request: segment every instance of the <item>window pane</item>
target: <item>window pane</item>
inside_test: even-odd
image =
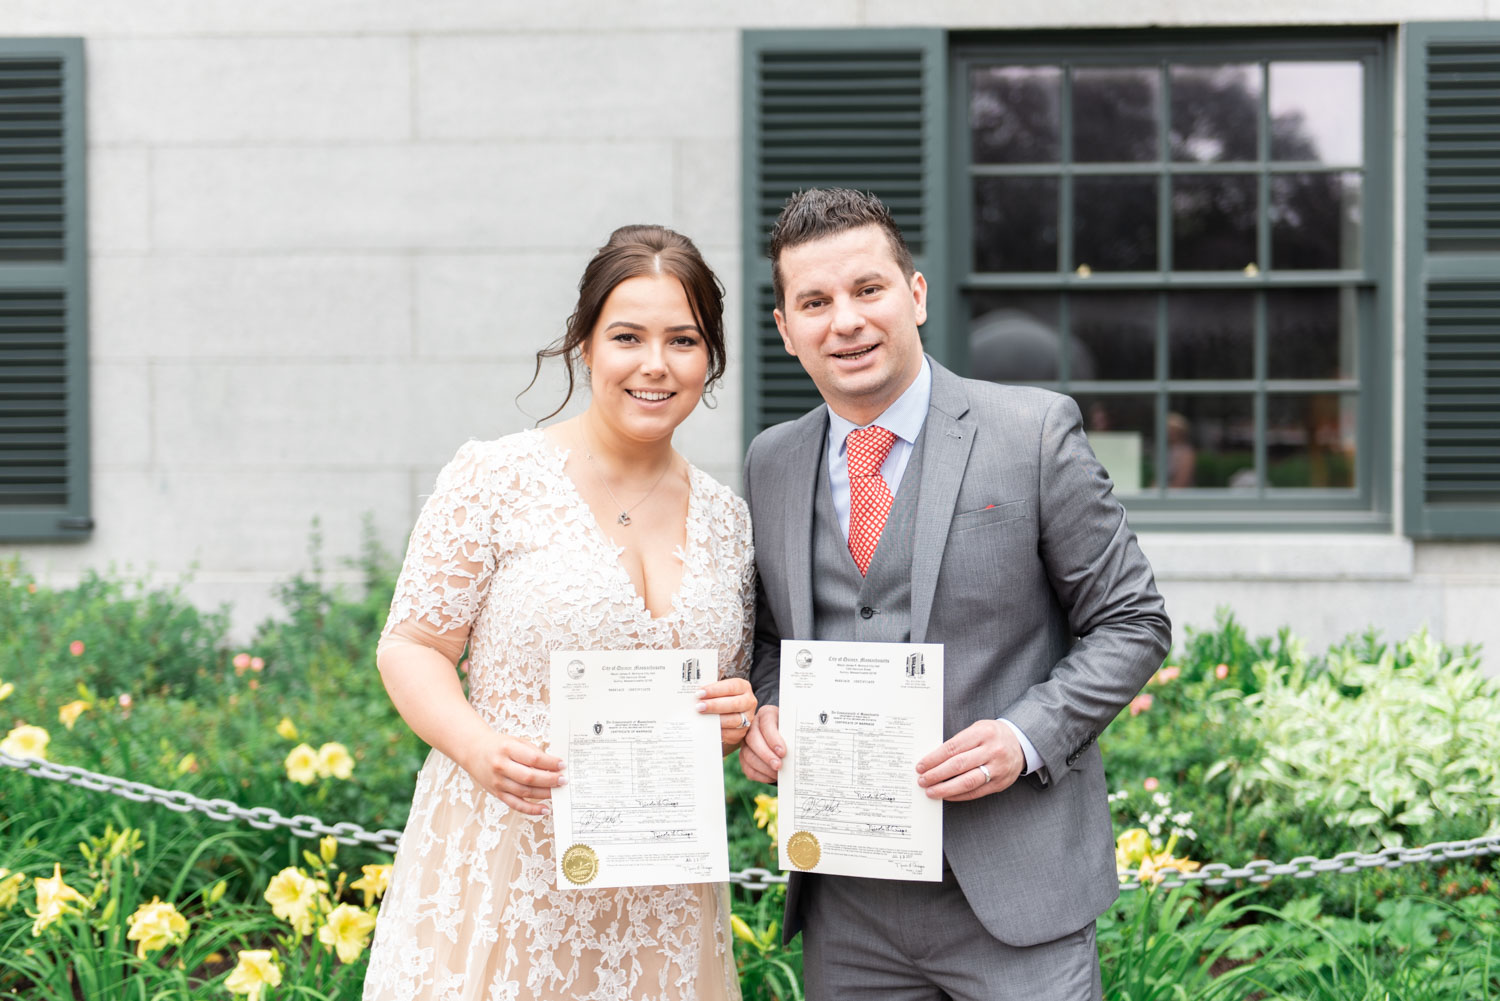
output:
[[[1073,76],[1073,159],[1079,162],[1148,162],[1158,160],[1158,108],[1159,74],[1155,68],[1076,69]]]
[[[1113,480],[1116,494],[1138,494],[1154,482],[1155,446],[1155,396],[1143,394],[1115,395],[1074,395],[1082,413],[1089,444]]]
[[[974,258],[976,270],[995,272],[1033,272],[1058,270],[1058,180],[1054,177],[986,178],[975,178]]]
[[[1173,160],[1180,162],[1254,161],[1258,159],[1257,144],[1261,90],[1261,68],[1254,64],[1232,64],[1213,66],[1171,66],[1171,116],[1170,143]]]
[[[1173,379],[1251,379],[1254,374],[1254,294],[1249,292],[1218,291],[1172,293],[1168,305],[1169,377]]]
[[[971,72],[970,121],[973,161],[977,163],[1057,163],[1060,155],[1060,107],[1061,69],[1054,67],[982,67]]]
[[[1035,382],[1054,383],[1060,378],[1059,298],[1058,294],[1015,292],[983,292],[968,295],[970,320],[969,334],[970,374],[973,378],[1005,383]]]
[[[1361,222],[1361,177],[1353,173],[1296,173],[1271,176],[1271,235],[1272,267],[1280,269],[1323,269],[1358,268],[1361,264],[1360,244]]]
[[[1253,397],[1248,394],[1178,394],[1170,397],[1167,421],[1168,463],[1167,486],[1174,489],[1186,487],[1248,489],[1255,488]]]
[[[1352,290],[1323,289],[1271,291],[1267,295],[1267,372],[1271,379],[1318,379],[1355,378],[1356,372],[1357,319],[1355,297]]]
[[[1267,456],[1269,485],[1279,488],[1351,488],[1354,484],[1357,422],[1356,397],[1352,394],[1269,394],[1267,398]]]
[[[1084,293],[1069,297],[1070,325],[1075,351],[1071,380],[1134,380],[1155,378],[1156,293]]]
[[[1256,261],[1257,178],[1253,175],[1178,175],[1172,180],[1173,246],[1173,268],[1177,270],[1242,270]]]
[[[1273,62],[1269,68],[1269,103],[1271,119],[1271,156],[1273,160],[1291,160],[1341,164],[1362,164],[1363,80],[1362,66],[1355,62]]]
[[[1157,181],[1155,177],[1121,176],[1077,177],[1074,182],[1075,243],[1074,256],[1076,264],[1097,271],[1157,270]]]

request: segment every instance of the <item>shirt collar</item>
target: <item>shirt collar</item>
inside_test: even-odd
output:
[[[932,375],[929,362],[924,353],[920,370],[912,385],[878,417],[869,423],[887,429],[909,444],[914,444],[924,424],[930,404]],[[829,449],[831,454],[842,454],[848,434],[861,427],[842,417],[829,408]]]

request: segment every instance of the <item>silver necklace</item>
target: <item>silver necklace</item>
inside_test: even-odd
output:
[[[672,466],[672,462],[668,462],[657,479],[643,496],[633,504],[627,507],[616,498],[599,468],[595,464],[594,458],[590,450],[586,447],[585,456],[599,481],[616,507],[621,509],[616,522],[624,527],[632,524],[629,513],[650,497]]]

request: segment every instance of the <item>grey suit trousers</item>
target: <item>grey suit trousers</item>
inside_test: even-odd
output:
[[[892,1001],[1101,1001],[1101,976],[1093,923],[1055,941],[1020,948],[998,941],[982,926],[950,871],[941,883],[909,882],[830,876],[804,876],[803,907],[804,985],[809,1001],[853,1001],[874,998]]]

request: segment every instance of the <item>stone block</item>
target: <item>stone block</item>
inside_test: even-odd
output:
[[[336,142],[409,138],[412,123],[410,41],[400,37],[268,38],[197,38],[138,40],[107,38],[91,41],[88,52],[90,132],[95,143],[147,143],[172,145],[280,141]]]
[[[90,425],[91,465],[96,471],[104,468],[141,467],[150,462],[152,441],[152,411],[149,366],[146,362],[100,361],[96,356],[90,363]]]
[[[154,154],[153,191],[157,243],[162,247],[193,250],[566,249],[593,245],[618,225],[644,218],[666,218],[671,206],[671,150],[666,142],[512,142],[499,145],[368,146],[331,148],[167,149]]]
[[[984,0],[939,0],[919,6],[895,0],[869,0],[864,6],[864,23],[870,26],[919,26],[942,25],[967,28],[1050,28],[1248,25],[1383,24],[1414,20],[1483,19],[1486,0],[1326,0],[1315,5],[1295,0],[1272,0],[1252,5],[1214,3],[1209,0],[1128,0],[1107,4],[1081,0],[1065,0],[1047,5],[998,4]]]
[[[92,277],[92,351],[95,358],[373,358],[411,355],[411,263],[404,255],[341,255],[337,256],[215,257],[117,257],[95,260]]]
[[[558,139],[709,137],[731,140],[738,132],[738,40],[735,32],[578,32],[420,37],[417,43],[417,120],[421,138],[453,139],[527,137]],[[620,161],[610,156],[600,167],[618,166]]]
[[[566,320],[576,304],[577,284],[592,251],[581,249],[566,251],[533,251],[490,254],[422,254],[415,258],[416,282],[417,354],[424,358],[533,360],[535,352],[563,334]],[[609,234],[601,231],[595,238],[595,245],[602,244]]]
[[[87,152],[88,238],[91,258],[104,254],[143,252],[151,248],[149,152],[141,148],[91,148]]]
[[[292,0],[133,0],[127,8],[94,0],[6,0],[6,31],[18,35],[105,35],[139,37],[191,34],[204,35],[366,33],[408,33],[418,31],[460,31],[619,30],[758,27],[824,27],[860,24],[860,0],[766,0],[752,5],[725,0],[655,0],[649,3],[624,4],[602,0],[549,4],[504,0],[320,0],[315,4]]]
[[[727,140],[679,140],[676,144],[677,178],[674,201],[673,226],[688,234],[708,256],[708,247],[720,245],[738,247],[741,227],[740,152],[738,137]],[[723,264],[720,254],[709,258],[709,264],[722,273]]]
[[[167,465],[226,469],[308,467],[320,469],[389,468],[446,459],[468,438],[491,438],[524,425],[511,398],[530,375],[530,368],[507,362],[311,361],[303,363],[257,362],[162,362],[155,367],[157,461]]]

